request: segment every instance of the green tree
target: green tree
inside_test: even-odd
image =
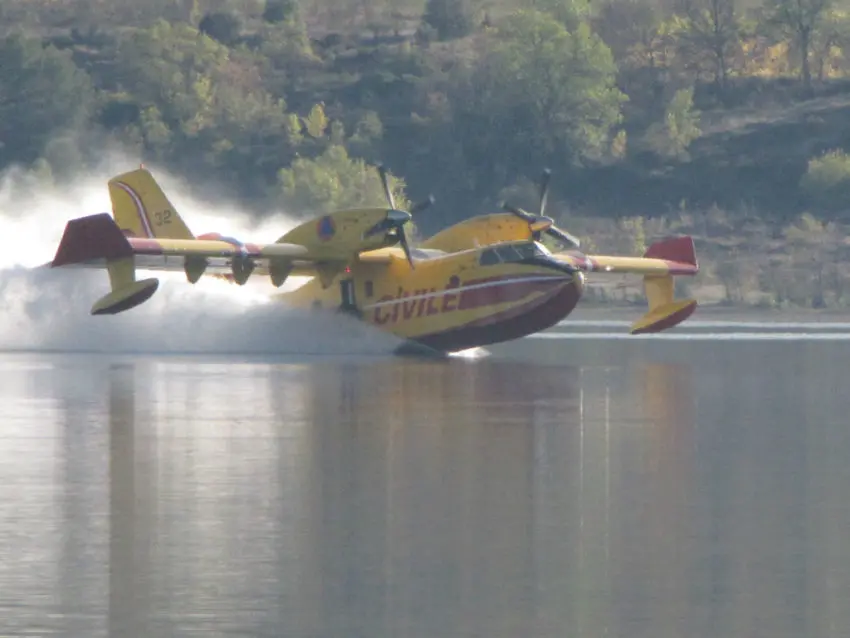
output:
[[[138,122],[148,147],[159,155],[170,155],[174,166],[195,174],[213,169],[226,178],[230,186],[250,196],[267,193],[268,188],[275,183],[277,171],[295,156],[295,148],[300,142],[300,123],[286,111],[285,101],[272,95],[264,89],[262,72],[252,55],[244,50],[232,51],[188,25],[172,25],[161,22],[152,28],[136,33],[122,49],[121,70],[126,85],[132,89],[144,118]],[[170,141],[170,154],[163,149],[165,141]]]
[[[199,24],[199,30],[203,33],[220,42],[226,45],[232,45],[236,44],[239,38],[242,26],[239,16],[233,13],[227,12],[212,12],[205,15]]]
[[[610,129],[621,120],[620,106],[627,99],[615,86],[616,69],[609,48],[583,23],[572,33],[550,15],[533,10],[522,10],[511,15],[500,24],[483,55],[457,77],[451,95],[456,137],[462,142],[469,163],[489,165],[492,172],[482,171],[481,178],[486,182],[494,179],[504,182],[512,173],[527,174],[536,173],[542,164],[562,165],[602,156],[610,149]]]
[[[427,0],[421,21],[436,31],[439,39],[444,40],[463,37],[471,33],[475,27],[477,9],[475,0]]]
[[[314,159],[297,158],[288,169],[282,169],[279,174],[279,181],[287,205],[304,214],[318,214],[348,208],[383,206],[387,204],[376,168],[367,164],[363,160],[350,158],[344,146],[335,145],[330,147],[321,155]],[[404,180],[388,174],[388,180],[397,207],[403,209],[409,208],[409,202],[406,197]]]
[[[806,90],[810,92],[812,88],[810,58],[813,42],[825,24],[825,20],[833,4],[833,0],[766,0],[765,7],[769,23],[777,26],[787,35],[794,39],[800,56],[800,73]]]
[[[807,170],[800,180],[800,186],[810,204],[821,210],[832,212],[850,209],[850,157],[842,150],[832,150],[809,160]]]
[[[265,5],[262,18],[267,22],[276,23],[287,21],[297,17],[299,10],[297,0],[268,0]]]
[[[666,158],[675,158],[684,159],[688,158],[687,149],[692,141],[700,135],[699,120],[699,113],[693,108],[693,87],[677,91],[669,103],[663,120],[652,125],[647,132],[647,140],[650,147],[659,155]]]
[[[0,40],[0,167],[16,160],[29,164],[39,158],[50,140],[56,136],[79,128],[89,118],[94,102],[94,93],[91,81],[87,74],[75,66],[69,55],[50,46],[42,47],[40,40],[16,34]]]
[[[184,135],[194,136],[214,123],[215,75],[229,62],[230,54],[226,47],[187,24],[170,24],[162,20],[150,28],[134,32],[122,44],[118,61],[122,83],[142,106],[156,105],[162,113],[163,122],[172,130],[180,130]]]
[[[586,0],[527,0],[528,7],[549,14],[564,25],[568,30],[573,31],[584,21],[590,17],[591,13],[590,3]]]
[[[734,0],[681,0],[687,22],[680,45],[692,58],[697,60],[697,68],[701,67],[704,60],[708,59],[713,68],[714,82],[721,91],[726,89],[730,63],[740,45],[740,28]]]

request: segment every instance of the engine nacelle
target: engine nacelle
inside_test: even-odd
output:
[[[241,286],[245,284],[254,270],[256,266],[253,260],[247,257],[240,257],[242,256],[232,258],[232,271],[234,282]]]
[[[272,284],[278,288],[284,283],[293,270],[293,264],[289,261],[282,261],[270,260],[269,271]]]
[[[193,284],[197,283],[205,272],[208,265],[208,260],[203,257],[199,257],[187,256],[185,259],[184,267],[187,278],[188,281]]]

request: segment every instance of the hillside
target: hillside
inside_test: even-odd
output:
[[[534,180],[545,165],[554,170],[550,211],[600,249],[633,251],[662,232],[694,233],[705,271],[695,283],[707,299],[778,306],[844,304],[845,225],[850,207],[850,159],[841,151],[850,145],[850,67],[843,52],[850,48],[850,19],[840,2],[813,0],[688,0],[674,5],[663,0],[606,0],[592,5],[576,0],[303,0],[149,0],[6,0],[0,10],[0,170],[17,165],[48,181],[71,180],[114,150],[185,178],[205,197],[226,197],[259,215],[282,208],[301,216],[341,207],[382,203],[374,165],[383,160],[391,169],[397,194],[410,201],[434,193],[438,204],[415,220],[420,233],[428,234],[470,215],[495,210],[503,200],[534,207]],[[799,9],[811,18],[805,48],[792,14]]]

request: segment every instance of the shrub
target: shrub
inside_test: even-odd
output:
[[[820,156],[809,160],[807,170],[800,180],[800,186],[812,206],[823,210],[834,211],[845,209],[850,209],[850,157],[841,149],[826,152]]]

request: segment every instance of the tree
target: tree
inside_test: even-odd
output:
[[[475,18],[477,11],[474,0],[427,0],[422,20],[426,24],[436,30],[439,39],[444,40],[463,37],[472,32],[475,27]]]
[[[377,170],[362,160],[350,158],[344,146],[335,145],[330,147],[316,159],[299,158],[294,161],[289,169],[282,169],[279,174],[279,181],[287,204],[300,212],[312,214],[326,213],[345,208],[387,206]],[[406,209],[410,206],[405,194],[405,182],[401,179],[388,174],[388,180],[397,208]]]
[[[656,35],[658,27],[662,19],[661,10],[646,0],[607,0],[601,4],[593,21],[594,29],[611,50],[615,60],[619,63],[628,63],[630,58],[637,57],[638,66],[653,63],[651,42]],[[641,55],[645,49],[646,55]]]
[[[652,125],[647,132],[647,136],[650,147],[659,155],[666,158],[687,159],[687,147],[700,135],[699,120],[699,114],[693,107],[693,87],[676,91],[668,106],[663,120]]]
[[[300,122],[291,114],[287,113],[285,101],[272,95],[264,88],[262,75],[254,57],[242,50],[232,51],[188,25],[161,22],[150,29],[138,32],[122,47],[121,68],[124,81],[132,89],[140,110],[149,117],[140,123],[148,150],[156,150],[158,155],[169,155],[173,165],[194,174],[217,170],[231,187],[254,197],[266,194],[275,181],[278,169],[295,157],[295,148],[300,142]],[[170,137],[171,153],[166,153],[162,142]],[[163,135],[163,128],[172,133]]]
[[[504,20],[488,42],[486,51],[469,68],[459,71],[450,96],[453,107],[455,135],[463,145],[469,164],[483,166],[479,173],[489,189],[493,181],[513,181],[513,174],[535,174],[544,162],[554,165],[575,163],[604,155],[609,148],[611,128],[621,120],[620,107],[626,98],[615,86],[616,69],[609,48],[583,23],[572,33],[550,15],[533,10],[521,10]]]
[[[769,22],[778,26],[796,40],[800,58],[801,77],[807,92],[812,90],[811,78],[810,57],[813,40],[823,25],[825,18],[833,4],[833,0],[767,0],[765,7]]]
[[[42,47],[40,40],[16,34],[0,40],[0,143],[0,166],[18,160],[28,164],[36,160],[54,136],[77,129],[89,118],[94,101],[94,92],[91,81],[87,74],[75,66],[69,55],[50,46]]]
[[[232,45],[236,44],[240,35],[241,27],[241,21],[237,15],[227,12],[214,12],[206,14],[199,24],[199,31],[226,45]]]
[[[701,60],[707,55],[712,61],[715,85],[723,92],[726,88],[730,60],[734,53],[735,48],[740,46],[738,19],[736,13],[734,0],[683,0],[684,12],[687,18],[687,25],[680,45],[691,52],[695,58]]]
[[[574,30],[585,20],[591,15],[590,3],[586,0],[527,0],[527,7],[536,10],[547,13],[563,24],[570,31]]]
[[[295,18],[298,13],[298,5],[296,0],[269,0],[266,3],[262,18],[267,22],[274,23],[284,22]]]

